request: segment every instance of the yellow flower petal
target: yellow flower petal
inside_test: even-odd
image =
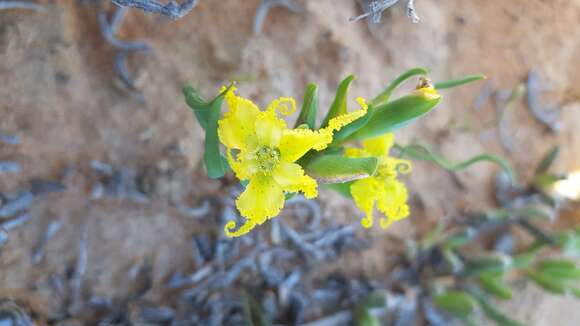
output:
[[[367,157],[369,156],[367,152],[362,149],[358,148],[348,147],[344,149],[344,155],[347,157],[359,158],[360,157]]]
[[[246,180],[257,171],[257,167],[255,166],[254,161],[246,160],[241,159],[246,153],[242,151],[238,152],[236,156],[232,155],[232,150],[226,148],[227,159],[228,163],[234,172],[236,176],[239,180]]]
[[[293,114],[296,110],[296,102],[293,98],[289,97],[281,97],[271,102],[266,109],[266,111],[269,111],[274,112],[277,110],[283,115],[287,116]]]
[[[417,89],[412,92],[412,95],[417,95],[425,97],[426,100],[435,100],[441,97],[441,96],[434,87],[423,87],[418,89]]]
[[[306,198],[313,198],[317,196],[317,184],[314,179],[306,175],[301,166],[295,163],[290,163],[282,161],[278,165],[273,172],[272,176],[275,180],[282,188],[284,191],[291,192],[295,192],[302,191]]]
[[[262,173],[255,173],[250,179],[249,183],[244,191],[236,201],[236,205],[242,216],[257,225],[264,223],[268,219],[277,216],[283,207],[285,198],[281,187],[275,181],[272,177]]]
[[[290,162],[294,162],[300,158],[311,149],[320,150],[324,149],[332,140],[332,133],[320,131],[315,131],[308,129],[300,129],[295,129],[285,130],[282,136],[279,148],[281,155],[283,161]]]
[[[262,146],[266,146],[270,148],[276,148],[280,143],[282,136],[283,130],[287,129],[286,122],[283,120],[277,117],[275,111],[267,111],[259,113],[255,122],[255,131],[257,138],[258,144]]]
[[[246,220],[245,224],[239,227],[237,231],[231,231],[236,228],[236,222],[234,221],[229,221],[224,227],[224,233],[229,237],[238,237],[248,233],[256,226],[255,222],[251,220]]]
[[[366,228],[372,228],[373,222],[374,204],[377,198],[376,197],[379,185],[376,179],[372,177],[367,178],[355,181],[351,186],[350,191],[356,205],[360,210],[364,212],[366,216],[361,221],[361,225]]]
[[[228,105],[229,111],[225,113],[223,118],[218,121],[218,135],[220,140],[226,147],[238,149],[246,149],[246,139],[255,132],[255,122],[260,110],[254,103],[247,99],[237,96],[233,92],[233,88],[224,96]]]
[[[363,141],[363,147],[366,152],[371,156],[380,157],[388,156],[390,149],[394,142],[394,136],[391,132],[386,134],[378,137],[373,138]]]
[[[329,132],[333,132],[339,130],[343,127],[347,125],[360,118],[366,114],[368,110],[368,106],[365,101],[365,100],[361,98],[357,98],[357,101],[361,107],[361,109],[335,117],[330,120],[327,127],[326,127],[321,130],[325,130]]]
[[[407,204],[408,194],[407,190],[404,184],[394,178],[389,178],[384,184],[382,188],[383,190],[378,199],[378,210],[385,214],[386,218],[381,219],[381,226],[384,228],[388,227],[391,223],[406,218],[409,214],[409,208]]]

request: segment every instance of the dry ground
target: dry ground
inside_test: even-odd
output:
[[[23,164],[24,173],[0,176],[0,192],[20,190],[31,178],[64,179],[69,189],[64,194],[51,194],[36,202],[30,211],[34,221],[10,234],[10,241],[0,252],[0,297],[15,296],[30,301],[41,315],[51,309],[49,293],[45,291],[50,273],[62,273],[66,263],[75,259],[80,225],[89,227],[89,260],[87,276],[97,294],[110,296],[123,291],[124,277],[129,266],[146,259],[152,262],[155,288],[160,288],[171,271],[191,266],[189,237],[200,230],[200,226],[173,208],[171,202],[184,201],[193,206],[220,189],[219,183],[205,178],[200,165],[202,132],[184,103],[179,89],[189,82],[209,96],[231,79],[239,80],[239,92],[263,104],[279,96],[301,97],[307,81],[320,84],[322,108],[329,106],[337,83],[349,73],[358,75],[351,94],[368,98],[380,90],[395,75],[412,66],[428,66],[435,81],[478,72],[486,74],[494,88],[507,91],[524,80],[530,68],[536,70],[552,89],[543,99],[560,105],[564,127],[558,135],[550,134],[529,115],[522,101],[508,118],[516,148],[510,155],[499,144],[494,122],[495,115],[491,100],[478,112],[472,106],[484,83],[446,92],[442,105],[432,115],[397,134],[400,143],[417,139],[430,144],[448,157],[459,160],[486,150],[510,157],[521,179],[526,179],[534,163],[552,144],[561,143],[564,152],[556,167],[562,171],[580,170],[580,84],[577,80],[580,75],[580,1],[560,0],[469,1],[457,0],[425,0],[416,2],[422,22],[412,25],[399,7],[388,12],[380,25],[368,28],[366,22],[350,23],[346,20],[360,10],[352,0],[302,0],[303,11],[296,15],[279,8],[271,11],[262,34],[254,37],[250,29],[258,0],[201,1],[197,8],[177,22],[131,10],[120,31],[121,39],[146,39],[153,47],[152,55],[133,57],[131,62],[139,65],[138,86],[146,99],[143,103],[116,86],[113,64],[114,50],[102,39],[96,18],[96,6],[58,0],[43,13],[0,11],[0,130],[21,136],[21,146],[0,145],[0,159],[13,159]],[[459,210],[484,208],[492,205],[491,182],[496,167],[482,164],[457,174],[467,190],[460,190],[446,172],[427,163],[417,163],[407,180],[413,195],[413,216],[388,231],[399,235],[420,233]],[[142,204],[115,199],[90,200],[90,187],[95,178],[88,165],[93,158],[119,166],[152,170],[151,202]],[[508,305],[513,314],[532,325],[576,325],[580,317],[577,301],[544,296],[528,285],[521,296]],[[372,230],[379,243],[362,256],[348,255],[337,268],[374,275],[384,271],[389,248],[380,245],[382,230]],[[320,200],[326,216],[345,222],[360,218],[353,205],[333,194],[324,192]],[[45,225],[58,218],[65,225],[48,245],[46,257],[38,266],[31,266],[30,253]]]

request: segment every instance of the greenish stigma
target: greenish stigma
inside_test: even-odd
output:
[[[255,152],[255,157],[257,164],[262,172],[271,172],[278,163],[280,159],[280,151],[277,149],[266,147],[262,147]]]

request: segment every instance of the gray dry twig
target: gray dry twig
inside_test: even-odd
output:
[[[281,6],[286,8],[291,11],[296,13],[300,11],[300,7],[292,0],[262,0],[257,9],[256,8],[256,13],[254,21],[253,30],[253,34],[258,34],[262,31],[265,20],[268,14],[272,7],[277,6]]]
[[[116,5],[120,7],[133,7],[147,12],[161,14],[175,20],[181,18],[190,12],[197,4],[199,0],[185,0],[180,4],[173,0],[172,0],[165,4],[152,0],[113,0],[112,2]]]
[[[42,12],[46,10],[46,9],[43,5],[36,3],[24,1],[0,1],[0,10],[13,9],[18,9],[31,10],[39,12]]]
[[[380,23],[383,12],[398,3],[401,0],[363,0],[363,7],[365,12],[359,16],[351,17],[349,21],[355,22],[366,18],[370,18],[370,21],[375,24]],[[406,9],[407,15],[413,23],[418,23],[420,20],[414,5],[414,0],[407,0],[407,4]]]

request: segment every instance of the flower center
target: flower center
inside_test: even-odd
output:
[[[255,159],[259,168],[264,172],[271,172],[278,163],[280,159],[280,152],[278,149],[267,147],[260,147],[255,153]]]

